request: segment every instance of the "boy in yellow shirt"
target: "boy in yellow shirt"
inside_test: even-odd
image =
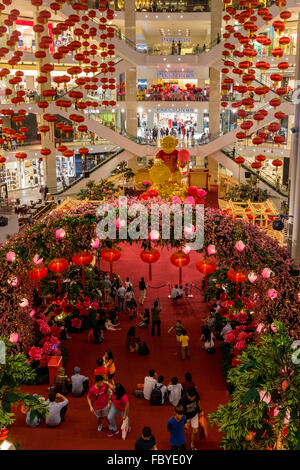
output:
[[[187,335],[187,333],[185,329],[184,331],[183,329],[182,334],[179,339],[179,342],[181,346],[181,359],[183,359],[183,361],[186,357],[190,357],[189,348],[189,338]]]

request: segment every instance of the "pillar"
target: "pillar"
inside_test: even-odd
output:
[[[126,132],[133,136],[137,136],[137,99],[136,94],[137,74],[135,66],[131,68],[125,72],[126,92],[125,98],[126,102]],[[125,5],[124,11],[125,31],[125,37],[136,44],[136,21],[135,0],[126,0]]]
[[[51,150],[51,154],[47,158],[43,156],[44,174],[45,183],[49,189],[49,193],[53,193],[57,191],[56,159],[55,139],[54,130],[54,124],[49,123],[43,119],[42,114],[47,113],[47,109],[42,111],[37,117],[38,126],[43,125],[49,125],[50,128],[50,132],[41,134],[41,148],[48,148]],[[51,63],[51,57],[48,49],[46,52],[46,57],[40,61],[37,58],[37,69],[38,75],[45,75],[47,76],[47,82],[44,84],[38,84],[38,94],[41,95],[43,90],[50,89],[51,87],[51,75],[49,72],[47,75],[40,71],[41,66],[47,63]],[[39,49],[38,45],[40,41],[41,36],[44,34],[48,35],[48,23],[44,23],[44,33],[41,33],[40,38],[36,32],[35,35],[35,41],[37,50]],[[36,25],[37,14],[38,13],[34,13],[34,22]],[[40,99],[44,101],[45,97]]]
[[[201,133],[204,131],[204,126],[203,128],[204,121],[203,123],[204,117],[204,112],[200,109],[199,108],[197,115],[197,131]]]
[[[297,99],[295,109],[295,127],[298,131],[293,135],[290,168],[290,183],[289,206],[289,215],[290,215],[288,228],[289,240],[289,250],[296,266],[300,264],[300,141],[299,137],[300,127],[300,95],[299,84],[298,89],[294,90],[297,95]],[[295,84],[300,83],[300,44],[298,39],[297,44]],[[300,15],[298,15],[298,22],[297,37],[300,38]]]
[[[209,71],[210,84],[209,115],[209,129],[211,134],[215,134],[220,132],[220,103],[221,99],[220,86],[220,72],[214,68],[212,66]],[[214,18],[211,22],[210,41],[212,42],[216,41],[218,32],[221,36],[222,15],[223,1],[221,0],[211,0],[211,18]]]

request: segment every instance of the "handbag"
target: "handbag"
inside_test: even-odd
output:
[[[122,434],[122,439],[124,440],[126,439],[129,428],[129,421],[128,417],[126,417],[121,426]]]

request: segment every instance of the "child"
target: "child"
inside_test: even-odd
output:
[[[179,340],[181,347],[181,358],[183,361],[186,357],[190,357],[189,348],[189,338],[187,335],[187,333],[185,329],[184,331],[183,329],[182,334],[179,339]]]
[[[190,296],[189,295],[189,287],[188,283],[186,283],[184,289],[185,298],[186,297]]]
[[[167,428],[170,433],[170,442],[172,451],[186,451],[186,441],[184,431],[184,426],[186,422],[186,418],[184,414],[183,408],[180,406],[176,406],[174,409],[174,415],[168,422]]]

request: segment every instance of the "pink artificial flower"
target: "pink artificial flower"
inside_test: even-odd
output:
[[[241,241],[236,242],[235,247],[236,250],[240,252],[244,251],[244,250],[246,246],[244,242],[240,240]]]
[[[126,221],[124,220],[120,220],[119,217],[116,219],[116,228],[124,227],[126,225]]]
[[[272,274],[272,271],[268,268],[264,268],[262,271],[262,275],[264,279],[270,278]]]
[[[158,240],[159,238],[159,232],[155,230],[152,230],[149,235],[150,240]]]
[[[94,238],[96,239],[92,239],[91,242],[91,248],[94,249],[98,249],[100,245],[100,239],[98,238]]]
[[[45,342],[42,348],[43,352],[48,355],[50,353],[53,346],[52,343],[51,344],[48,340],[47,342]]]
[[[261,391],[259,391],[260,399],[262,401],[266,403],[267,404],[269,404],[271,400],[271,395],[267,392],[263,390]]]
[[[56,239],[59,240],[65,237],[66,235],[66,233],[64,229],[60,228],[61,229],[57,229],[55,235],[56,235]]]
[[[290,420],[290,411],[291,410],[287,409],[285,418],[284,419],[284,424],[288,424]]]
[[[74,320],[73,318],[71,322],[72,326],[73,327],[79,329],[81,328],[81,320],[78,318],[74,318]]]
[[[209,246],[208,244],[207,251],[208,255],[214,255],[217,251],[217,249],[215,245],[211,244]]]
[[[31,319],[32,318],[36,315],[36,311],[33,309],[32,309],[29,315],[30,315]]]
[[[90,191],[90,194],[93,195],[94,193],[94,191]]]
[[[207,193],[208,192],[203,189],[199,189],[198,188],[197,193],[198,198],[201,198],[206,197]]]
[[[9,341],[16,344],[17,342],[18,344],[19,338],[19,337],[17,333],[12,333],[10,336]]]
[[[12,251],[10,251],[6,253],[6,257],[7,261],[12,262],[14,262],[16,258],[16,254]]]
[[[152,186],[152,183],[150,181],[146,180],[142,181],[142,183],[146,188]]]
[[[195,231],[195,226],[193,224],[189,224],[189,225],[184,226],[184,231],[186,235],[192,235]]]
[[[278,292],[274,289],[269,289],[268,292],[268,297],[272,299],[274,299],[278,296]]]
[[[43,352],[41,348],[35,347],[34,346],[30,348],[28,353],[31,360],[37,360],[37,361],[41,359],[42,358],[42,354]]]
[[[43,263],[43,258],[40,258],[38,254],[36,254],[33,258],[33,262],[35,265],[39,265]]]
[[[186,254],[190,254],[189,253],[191,250],[191,248],[187,245],[186,244],[183,248],[183,252]]]
[[[90,307],[96,310],[99,308],[99,303],[97,301],[93,301],[90,306],[92,306]]]
[[[26,298],[22,298],[20,304],[19,302],[19,306],[24,308],[29,306],[29,302]]]
[[[256,332],[259,333],[261,333],[265,326],[263,323],[259,323],[256,328]]]
[[[184,204],[195,204],[195,200],[193,196],[189,196],[185,199]]]
[[[297,299],[299,303],[300,301],[300,291],[297,295]]]
[[[175,204],[181,204],[182,202],[180,197],[178,196],[173,196],[171,200],[172,203]]]
[[[248,281],[249,279],[250,283],[254,283],[257,279],[257,277],[258,277],[256,273],[252,272],[251,271],[248,275]]]
[[[10,284],[13,288],[14,287],[18,286],[19,282],[19,279],[17,277],[13,277],[7,281],[9,285]]]
[[[278,331],[275,326],[273,322],[271,325],[271,330],[275,333]]]
[[[279,409],[276,407],[273,411],[273,416],[276,417],[279,413]]]
[[[50,341],[52,344],[60,344],[60,340],[56,337],[55,336],[51,336]]]

